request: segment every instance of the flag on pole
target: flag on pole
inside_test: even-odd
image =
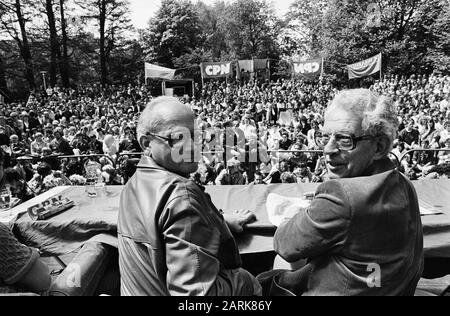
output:
[[[156,65],[148,63],[145,63],[145,79],[150,78],[164,79],[168,80],[172,80],[174,79],[176,70],[168,68],[163,67]]]
[[[382,53],[370,58],[354,64],[350,65],[347,66],[349,75],[349,79],[360,78],[364,77],[369,76],[378,72],[381,72],[382,66]]]

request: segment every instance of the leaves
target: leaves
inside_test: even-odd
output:
[[[136,30],[131,26],[129,2],[125,0],[0,0],[0,89],[26,99],[32,77],[39,88],[43,85],[41,71],[55,70],[55,54],[59,61],[58,44],[62,56],[58,66],[67,70],[56,75],[56,83],[68,85],[68,76],[72,85],[96,82],[124,83],[137,82],[138,75],[142,75],[144,61],[151,62],[171,68],[187,68],[176,73],[179,77],[200,79],[197,64],[203,61],[214,61],[259,58],[272,58],[272,74],[285,75],[289,73],[289,67],[285,60],[292,58],[313,58],[322,56],[326,59],[325,70],[331,77],[338,78],[343,84],[348,82],[343,64],[353,63],[378,53],[383,52],[383,73],[398,73],[406,75],[418,72],[427,74],[435,71],[450,72],[450,0],[295,0],[284,18],[277,17],[269,0],[238,0],[209,2],[182,0],[163,0],[160,9],[149,20],[148,27],[143,30]],[[54,28],[49,20],[45,6],[46,2],[52,2],[54,11]],[[22,19],[25,27],[21,29],[16,8],[17,1],[21,4]],[[29,54],[24,49],[24,34],[27,39]],[[66,17],[61,19],[61,3]],[[52,26],[52,37],[49,31]]]

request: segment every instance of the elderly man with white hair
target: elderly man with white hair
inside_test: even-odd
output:
[[[251,296],[260,294],[260,286],[252,275],[241,268],[242,262],[231,231],[240,232],[245,224],[252,220],[252,214],[246,210],[225,219],[223,213],[216,208],[202,187],[189,180],[189,176],[198,169],[198,163],[201,159],[194,114],[190,108],[174,98],[162,97],[152,101],[143,112],[140,118],[137,130],[140,144],[146,153],[138,165],[135,175],[130,179],[122,193],[120,204],[118,229],[119,237],[119,260],[122,283],[122,294],[126,296],[169,296]]]
[[[306,258],[308,263],[299,271],[283,273],[273,280],[296,294],[309,295],[413,295],[423,270],[423,234],[417,195],[412,183],[395,168],[388,157],[398,126],[396,109],[388,98],[374,95],[369,89],[347,90],[337,95],[327,110],[323,128],[318,140],[323,147],[330,180],[319,187],[310,206],[281,225],[275,235],[275,251],[288,262],[295,262]]]

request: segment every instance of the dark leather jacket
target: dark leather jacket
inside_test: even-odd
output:
[[[155,296],[178,295],[249,295],[258,294],[260,290],[256,281],[247,271],[241,269],[241,259],[233,237],[221,214],[201,187],[189,180],[165,170],[148,157],[143,157],[134,176],[130,180],[123,191],[121,198],[118,224],[120,265],[122,286],[122,295],[148,295]]]

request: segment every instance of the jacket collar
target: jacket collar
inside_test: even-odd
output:
[[[370,176],[387,172],[395,169],[395,166],[393,162],[387,157],[380,160],[376,160],[363,174],[362,176]]]
[[[162,171],[170,173],[177,177],[179,177],[185,180],[187,179],[187,178],[172,172],[157,164],[151,157],[144,155],[141,159],[137,167],[139,170],[139,168],[144,169],[150,169]],[[203,191],[207,190],[202,186],[197,184],[197,186]]]
[[[143,155],[138,165],[138,168],[151,169],[161,170],[164,171],[168,172],[169,171],[165,169],[157,164],[151,157],[144,155]]]

